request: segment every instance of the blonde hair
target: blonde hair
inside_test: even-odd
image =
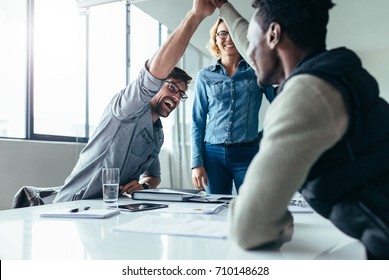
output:
[[[223,20],[220,18],[218,18],[218,19],[215,24],[214,24],[210,30],[210,39],[206,46],[206,47],[209,51],[214,57],[219,58],[221,57],[221,52],[219,48],[216,43],[216,35],[218,27]]]

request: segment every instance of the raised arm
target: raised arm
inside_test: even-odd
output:
[[[166,78],[171,71],[181,58],[186,49],[193,34],[200,24],[205,18],[213,13],[216,8],[211,2],[211,0],[194,0],[192,8],[187,14],[176,30],[172,33],[162,46],[148,62],[147,66],[149,71],[155,78],[162,79]]]

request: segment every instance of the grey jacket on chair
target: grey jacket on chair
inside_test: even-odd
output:
[[[30,186],[23,186],[15,195],[12,202],[12,208],[18,208],[34,206],[52,203],[56,195],[62,186],[60,186],[49,188],[41,188]]]

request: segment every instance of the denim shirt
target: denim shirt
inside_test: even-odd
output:
[[[229,144],[254,141],[258,136],[258,115],[262,100],[262,94],[265,94],[269,102],[274,98],[273,87],[262,89],[257,84],[257,78],[254,71],[243,58],[238,64],[238,70],[230,77],[225,69],[220,63],[219,59],[215,65],[203,69],[197,74],[195,88],[195,93],[192,114],[192,168],[205,165],[203,163],[203,155],[204,143],[217,144]]]
[[[131,180],[139,180],[141,176],[160,177],[160,169],[159,154],[164,138],[162,125],[159,119],[154,123],[152,121],[151,108],[149,103],[151,98],[158,92],[164,81],[154,78],[144,66],[137,79],[112,98],[106,109],[94,134],[81,153],[78,161],[72,172],[66,180],[64,185],[56,196],[54,202],[60,202],[74,200],[98,198],[102,196],[101,167],[115,167],[120,168],[120,185],[126,184]]]

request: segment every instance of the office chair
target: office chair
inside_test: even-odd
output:
[[[12,202],[12,208],[17,208],[28,207],[47,204],[51,204],[58,192],[62,186],[58,186],[49,188],[40,188],[32,186],[23,186],[15,195]]]

